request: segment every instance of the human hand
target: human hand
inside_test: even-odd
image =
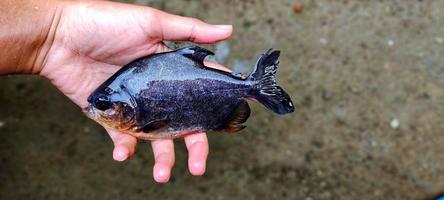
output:
[[[189,41],[197,43],[214,43],[228,38],[232,32],[232,26],[222,26],[210,25],[195,19],[182,17],[169,14],[152,8],[104,1],[76,1],[61,4],[57,9],[45,45],[48,51],[41,51],[43,55],[38,55],[44,58],[40,74],[50,79],[53,84],[80,107],[87,107],[87,98],[92,91],[121,67],[134,59],[151,54],[169,50],[163,45],[162,40],[183,41]],[[172,140],[157,140],[151,142],[155,160],[153,171],[154,180],[163,184],[169,180],[171,171],[174,164],[174,145]],[[205,172],[206,160],[208,153],[208,141],[205,133],[199,133],[184,137],[189,155],[188,162],[190,174],[201,175]],[[137,139],[127,134],[106,128],[114,144],[113,158],[118,161],[124,161],[134,154]]]

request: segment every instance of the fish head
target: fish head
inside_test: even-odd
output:
[[[89,96],[88,101],[88,106],[82,110],[87,116],[100,124],[104,126],[116,129],[122,131],[127,131],[133,129],[136,125],[137,108],[136,104],[133,100],[130,95],[122,91],[109,93],[110,92],[97,92],[97,91]]]

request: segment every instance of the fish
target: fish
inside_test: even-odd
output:
[[[82,110],[90,118],[102,125],[131,135],[142,140],[171,139],[183,137],[190,134],[212,130],[218,132],[232,133],[240,131],[246,127],[245,123],[249,117],[251,112],[247,99],[257,101],[276,114],[282,115],[294,112],[294,106],[290,96],[277,84],[276,74],[279,63],[280,51],[271,49],[262,54],[258,59],[252,72],[247,76],[237,73],[232,73],[204,66],[204,58],[215,53],[198,46],[189,46],[172,51],[154,54],[137,59],[124,66],[98,87],[87,99],[89,105]]]

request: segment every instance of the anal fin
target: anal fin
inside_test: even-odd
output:
[[[232,133],[237,132],[241,130],[246,127],[243,123],[245,123],[249,117],[250,115],[250,108],[246,100],[241,100],[237,107],[231,114],[229,118],[227,119],[226,124],[222,127],[214,130],[228,133]]]

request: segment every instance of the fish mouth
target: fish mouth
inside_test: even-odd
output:
[[[86,107],[82,109],[82,112],[89,118],[93,120],[101,125],[105,127],[112,127],[108,120],[105,120],[107,119],[102,117],[104,116],[101,116],[102,111],[101,111],[90,104]]]
[[[98,117],[98,112],[96,111],[96,107],[95,109],[92,105],[88,105],[88,106],[82,109],[82,112],[88,117],[94,120],[97,120],[99,116]]]
[[[116,110],[112,109],[108,109],[110,113],[106,113],[106,111],[101,111],[90,104],[86,107],[82,108],[82,112],[89,118],[93,120],[101,125],[105,127],[112,128],[121,131],[126,131],[131,128],[131,127],[134,123],[134,121],[124,122],[120,121],[120,118],[115,118],[117,117],[121,117],[121,115],[119,114],[115,114]]]

